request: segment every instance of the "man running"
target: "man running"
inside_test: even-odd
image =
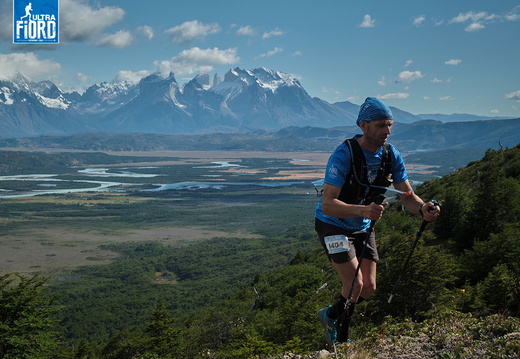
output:
[[[326,170],[322,197],[315,210],[315,228],[332,265],[342,281],[342,291],[336,303],[319,311],[318,316],[324,327],[328,345],[332,349],[336,343],[349,341],[349,328],[355,305],[368,298],[376,290],[376,263],[379,258],[376,245],[375,233],[371,232],[365,245],[365,241],[371,220],[380,220],[387,203],[379,204],[374,202],[376,195],[386,191],[378,187],[386,187],[390,184],[389,177],[391,177],[394,188],[404,193],[398,195],[407,210],[412,213],[421,215],[426,221],[434,221],[440,213],[440,208],[431,202],[426,203],[414,193],[408,179],[403,159],[399,151],[392,145],[387,142],[393,123],[393,114],[388,106],[376,98],[368,97],[360,108],[357,124],[364,134],[357,135],[338,146],[329,159]],[[363,261],[359,258],[363,250]],[[359,273],[355,276],[359,262]]]

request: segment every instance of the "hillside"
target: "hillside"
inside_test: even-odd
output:
[[[381,259],[378,289],[373,297],[363,305],[354,325],[354,338],[359,340],[354,349],[376,358],[448,357],[457,356],[472,358],[483,357],[512,358],[520,353],[519,333],[520,296],[516,288],[520,278],[520,268],[517,260],[520,250],[516,234],[520,226],[520,145],[504,151],[489,151],[481,161],[471,163],[465,168],[441,179],[424,184],[419,190],[421,197],[438,199],[443,205],[443,215],[438,223],[432,224],[414,253],[412,263],[405,276],[408,280],[400,286],[398,294],[391,304],[387,303],[388,296],[409,246],[412,235],[421,223],[415,218],[400,211],[399,203],[392,205],[378,226]],[[214,358],[232,358],[262,356],[277,350],[293,351],[317,348],[323,345],[322,333],[315,316],[316,311],[334,298],[339,285],[331,275],[328,264],[318,251],[299,253],[288,266],[255,277],[252,288],[244,288],[241,293],[204,312],[196,321],[202,321],[203,338],[214,338],[216,332],[220,333],[217,342],[203,340],[200,345],[211,350],[216,350]],[[345,351],[352,353],[352,346],[346,346]],[[327,282],[327,288],[318,291]],[[249,305],[255,302],[252,312]]]
[[[340,284],[318,245],[309,218],[308,198],[294,203],[292,195],[284,195],[282,202],[291,205],[291,223],[299,223],[276,235],[269,232],[275,222],[263,224],[265,239],[243,238],[238,241],[220,238],[179,247],[169,247],[156,243],[135,244],[123,243],[109,247],[120,254],[119,260],[111,264],[79,269],[46,287],[50,294],[60,293],[61,319],[55,330],[67,333],[61,346],[56,343],[62,358],[105,358],[266,358],[299,357],[315,358],[325,346],[321,325],[316,318],[316,311],[335,300]],[[339,346],[337,356],[367,358],[467,357],[516,358],[520,352],[520,295],[517,289],[520,279],[518,231],[520,227],[520,146],[502,150],[488,150],[482,159],[440,179],[425,183],[416,190],[423,199],[434,198],[442,204],[443,212],[438,221],[428,226],[414,253],[393,301],[388,304],[388,298],[413,240],[413,235],[421,223],[419,219],[401,210],[399,202],[392,203],[376,227],[380,257],[377,292],[359,306],[352,326],[355,343]],[[199,220],[220,223],[217,218],[228,206],[208,204],[208,197],[203,199],[207,210]],[[164,211],[172,206],[164,198],[149,209],[142,203],[135,211],[161,214],[159,220],[172,215]],[[129,205],[90,202],[91,215],[100,215],[110,207],[129,214]],[[257,210],[242,205],[239,210],[248,218],[241,218],[244,227],[262,219]],[[112,327],[92,326],[96,317],[109,309]],[[135,325],[134,308],[147,308],[147,321]],[[251,199],[252,193],[236,193],[227,200],[235,204]],[[260,196],[274,210],[282,210],[276,204],[277,196]],[[83,216],[76,198],[70,197],[76,215]],[[114,325],[121,326],[127,322],[126,330],[114,332]],[[277,211],[273,216],[283,222],[285,215]],[[263,262],[269,263],[261,272],[256,266]],[[85,310],[93,306],[100,308],[95,314]],[[57,206],[53,211],[61,217],[63,213]],[[86,336],[94,327],[96,337]],[[215,302],[215,284],[220,288]],[[237,219],[237,211],[233,212],[233,224]],[[116,310],[127,315],[114,316]]]

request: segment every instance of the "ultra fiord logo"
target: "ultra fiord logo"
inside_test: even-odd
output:
[[[58,0],[13,0],[13,43],[17,44],[38,43],[48,43],[55,44],[59,43],[59,31],[58,22],[59,18],[58,9]]]

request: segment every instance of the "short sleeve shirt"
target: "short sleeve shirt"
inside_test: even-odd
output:
[[[343,143],[336,148],[329,159],[326,169],[324,183],[342,188],[349,173],[351,168],[351,154],[348,145]],[[328,216],[323,213],[321,199],[316,207],[315,217],[324,222],[352,231],[362,231],[368,229],[371,220],[361,217],[351,217],[341,218]],[[394,183],[401,183],[408,179],[403,159],[401,153],[390,143],[389,148],[392,166],[390,171]],[[372,152],[362,149],[365,157],[367,168],[367,175],[369,183],[373,182],[377,176],[377,172],[380,167],[383,153],[383,147],[380,147],[377,152]],[[355,138],[361,137],[361,135],[356,135]]]

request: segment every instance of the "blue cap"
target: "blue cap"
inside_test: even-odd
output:
[[[376,98],[372,97],[368,97],[362,105],[361,105],[356,124],[357,123],[358,127],[363,121],[377,121],[382,120],[393,119],[393,115],[389,107],[384,103]]]

